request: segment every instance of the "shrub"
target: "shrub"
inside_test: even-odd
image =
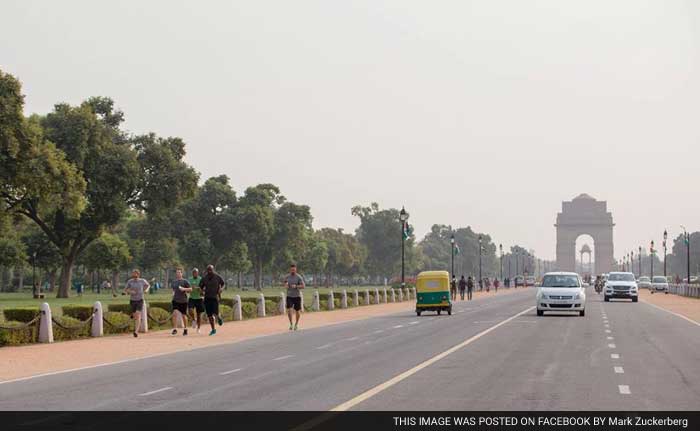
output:
[[[109,312],[104,313],[104,319],[110,322],[103,325],[105,334],[114,334],[127,333],[133,331],[133,323],[131,323],[132,319],[126,313],[111,311],[107,311]],[[126,324],[127,326],[123,328]]]
[[[172,311],[172,302],[160,301],[156,301],[150,302],[150,300],[147,304],[149,309],[154,309],[158,308],[166,311],[169,313],[173,312]]]
[[[242,301],[242,311],[243,317],[244,319],[248,319],[255,318],[257,315],[257,308],[256,304],[248,301]]]
[[[303,307],[305,312],[311,312],[313,311],[311,305],[309,304],[304,304],[304,306]]]
[[[340,304],[341,300],[339,298],[335,298],[334,301],[334,306],[337,310],[338,309],[340,308]]]
[[[122,313],[127,315],[127,317],[131,314],[131,310],[130,305],[129,303],[123,304],[124,303],[120,303],[118,304],[108,304],[108,308],[107,308],[109,312],[117,312]]]
[[[232,319],[233,313],[233,308],[225,304],[220,304],[219,307],[219,313],[222,318],[231,319]]]
[[[85,322],[70,316],[53,316],[53,319],[57,322],[52,322],[53,326],[54,341],[61,341],[89,337],[90,333],[91,324]]]
[[[148,307],[148,313],[151,319],[149,319],[149,327],[156,329],[160,329],[167,328],[171,326],[171,314],[170,312],[158,307]]]
[[[327,310],[328,308],[328,301],[326,300],[319,300],[320,310]]]
[[[392,288],[396,289],[401,288],[401,282],[391,283],[391,288]],[[407,282],[405,283],[405,287],[409,288],[413,288],[415,287],[415,283]]]
[[[30,307],[19,307],[15,308],[9,308],[2,310],[6,321],[12,321],[26,323],[31,321],[38,316],[40,312],[38,308]]]
[[[275,315],[279,314],[279,311],[277,303],[273,302],[272,300],[266,299],[265,304],[266,314],[269,315]]]
[[[62,312],[64,316],[68,316],[79,320],[84,321],[90,318],[93,312],[93,306],[87,305],[63,305],[62,308]]]
[[[15,329],[6,329],[0,328],[0,347],[3,346],[26,344],[36,342],[38,338],[38,325],[33,325],[30,327],[22,327],[24,326],[22,322],[10,321],[8,322],[3,322],[1,326],[8,328],[17,328]]]

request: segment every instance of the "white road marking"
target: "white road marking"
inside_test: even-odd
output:
[[[614,359],[619,359],[620,357],[620,355],[615,353],[613,353],[612,355],[611,353],[611,358]]]
[[[698,322],[683,315],[671,311],[645,301],[641,301],[646,304],[658,309],[674,315],[683,319],[689,322],[698,326],[700,326],[700,322]]]
[[[218,374],[223,375],[227,375],[243,370],[240,368],[232,370],[231,370],[220,373]]]
[[[359,339],[359,337],[358,336],[354,336],[356,337],[348,338],[347,341],[354,341]]]
[[[620,385],[618,386],[620,394],[632,394],[628,385]]]
[[[500,322],[469,338],[447,350],[431,358],[404,372],[381,384],[376,386],[345,402],[331,409],[331,411],[345,411],[404,380],[436,362],[468,345],[498,328],[524,314],[532,311],[536,307],[532,306]]]
[[[612,344],[608,344],[608,347],[611,348],[616,348],[616,345],[611,343]]]
[[[403,327],[403,325],[398,325],[391,327],[394,329],[398,329]]]
[[[173,389],[172,387],[165,387],[159,389],[143,393],[139,394],[139,396],[147,396],[162,392],[167,391]]]
[[[377,334],[379,334],[385,331],[381,330],[377,330],[372,333]]]
[[[293,355],[284,355],[286,356],[279,357],[272,360],[277,361],[287,359],[295,356]]]
[[[318,350],[325,349],[333,345],[335,343],[330,343],[323,345],[315,348]]]
[[[604,331],[607,333],[611,333],[611,330],[607,329]]]
[[[609,325],[607,324],[603,325],[607,328],[609,328]]]
[[[413,321],[408,323],[410,324],[408,325],[414,325],[419,323],[419,321]]]
[[[607,339],[610,340],[614,340],[614,337],[610,336],[608,336]]]
[[[624,371],[623,367],[619,366],[615,366],[614,369],[615,373],[621,374],[625,372]]]

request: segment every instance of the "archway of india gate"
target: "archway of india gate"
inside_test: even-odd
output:
[[[572,200],[562,202],[562,211],[558,213],[555,226],[557,239],[556,250],[556,266],[559,271],[576,271],[576,241],[579,236],[586,234],[592,236],[594,243],[594,259],[596,272],[599,274],[611,272],[615,266],[613,240],[613,224],[612,214],[607,211],[607,202],[599,201],[586,194],[581,194]]]

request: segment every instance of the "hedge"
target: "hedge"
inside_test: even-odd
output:
[[[266,315],[275,315],[280,314],[278,304],[271,300],[267,299],[266,298],[265,303]]]
[[[127,315],[127,317],[130,316],[131,312],[130,304],[129,303],[123,304],[125,303],[120,303],[118,304],[108,304],[108,308],[107,308],[109,312],[115,312],[122,313]]]
[[[248,319],[255,318],[257,315],[257,305],[254,303],[247,301],[242,301],[242,305],[241,303],[243,317],[244,319]]]
[[[231,306],[224,304],[220,304],[219,306],[219,310],[220,318],[221,316],[224,320],[228,319],[231,319],[232,317],[233,310]]]
[[[158,329],[168,328],[172,326],[172,322],[170,318],[171,313],[168,311],[161,308],[155,307],[149,307],[148,310],[149,315],[153,320],[149,319],[149,328]],[[157,324],[154,320],[156,321],[163,322],[161,325]]]
[[[0,346],[25,344],[37,342],[38,338],[38,325],[33,325],[30,327],[23,327],[23,322],[12,321],[7,322],[3,322],[1,326],[8,327],[15,327],[18,329],[0,329]]]
[[[156,308],[164,310],[171,314],[172,310],[172,302],[170,301],[156,301],[150,302],[151,301],[147,302],[149,310],[150,309],[156,309]]]
[[[93,312],[93,306],[89,305],[63,305],[62,308],[62,314],[82,321],[89,319]]]
[[[104,313],[104,319],[111,323],[113,325],[105,323],[103,326],[105,334],[116,334],[132,332],[133,330],[133,323],[131,323],[132,320],[129,315],[121,312],[108,311]],[[128,323],[130,323],[129,326],[123,329],[116,328],[111,325],[120,327]]]
[[[71,329],[64,329],[54,322],[52,322],[53,326],[54,341],[61,341],[89,337],[90,333],[91,325],[80,320],[69,316],[53,316],[54,320],[58,321],[61,325]]]
[[[15,308],[9,308],[2,310],[6,321],[12,321],[26,323],[31,321],[39,315],[40,311],[38,308],[30,307],[19,307]]]

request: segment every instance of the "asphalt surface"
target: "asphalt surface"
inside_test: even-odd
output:
[[[0,384],[0,410],[327,410],[339,407],[359,410],[695,410],[700,403],[700,327],[648,304],[623,301],[606,303],[590,289],[585,317],[565,313],[536,317],[533,287],[510,294],[498,294],[470,302],[456,302],[452,316],[425,313],[420,317],[407,312],[149,358]]]

